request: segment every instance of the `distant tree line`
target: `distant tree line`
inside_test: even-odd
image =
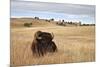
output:
[[[58,25],[65,26],[68,24],[77,26],[81,26],[81,21],[77,22],[70,21],[66,21],[66,23],[63,19],[62,21],[60,19],[60,21],[55,23]]]
[[[95,26],[95,24],[83,24],[80,26]]]
[[[81,26],[95,26],[95,24],[81,24],[81,21],[76,22],[72,21],[70,21],[60,20],[56,22],[57,25],[64,26],[68,25]],[[24,26],[27,27],[31,27],[32,25],[32,23],[24,23]],[[54,18],[50,18],[52,19],[45,19],[46,22],[49,22],[54,21]],[[39,20],[41,18],[37,17],[34,17],[34,19]]]

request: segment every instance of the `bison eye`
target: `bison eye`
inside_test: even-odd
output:
[[[41,37],[43,35],[39,34],[38,37]]]

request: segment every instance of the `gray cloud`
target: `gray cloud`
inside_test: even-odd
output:
[[[95,5],[83,5],[73,4],[69,4],[65,3],[67,4],[63,3],[64,4],[60,3],[48,3],[42,2],[28,1],[13,0],[11,2],[11,12],[18,11],[24,11],[28,12],[37,11],[45,11],[49,12],[62,13],[68,14],[79,15],[87,15],[93,17],[95,17]]]

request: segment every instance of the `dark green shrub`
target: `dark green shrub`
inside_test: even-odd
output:
[[[31,27],[32,25],[32,23],[24,23],[24,26],[27,27]]]
[[[49,20],[54,21],[53,17],[52,19]]]
[[[35,17],[33,18],[39,20],[39,17]]]

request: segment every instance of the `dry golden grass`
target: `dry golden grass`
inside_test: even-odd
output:
[[[44,26],[46,27],[38,27],[40,26],[27,28],[25,27],[19,28],[17,27],[11,28],[11,65],[15,66],[18,65],[30,65],[47,64],[51,64],[66,63],[83,62],[90,62],[95,61],[95,26],[87,26],[67,27],[55,26],[51,24],[52,25],[47,24],[47,25]],[[51,54],[49,53],[43,57],[36,57],[32,55],[32,52],[30,48],[31,46],[32,40],[33,42],[34,33],[39,30],[49,32],[53,32],[55,36],[54,39],[55,42],[58,48],[58,52]]]
[[[48,28],[50,27],[44,28],[46,27],[42,28],[26,28],[16,29],[18,28],[11,29],[11,65],[29,65],[44,64],[48,64],[61,63],[65,63],[82,62],[91,61],[95,61],[95,38],[94,34],[95,36],[94,26],[88,26],[84,27],[62,27]],[[30,48],[33,38],[35,30],[36,31],[39,30],[50,32],[53,32],[55,36],[54,40],[58,48],[58,52],[53,54],[47,54],[46,56],[42,57],[34,57],[32,54],[32,52]]]

